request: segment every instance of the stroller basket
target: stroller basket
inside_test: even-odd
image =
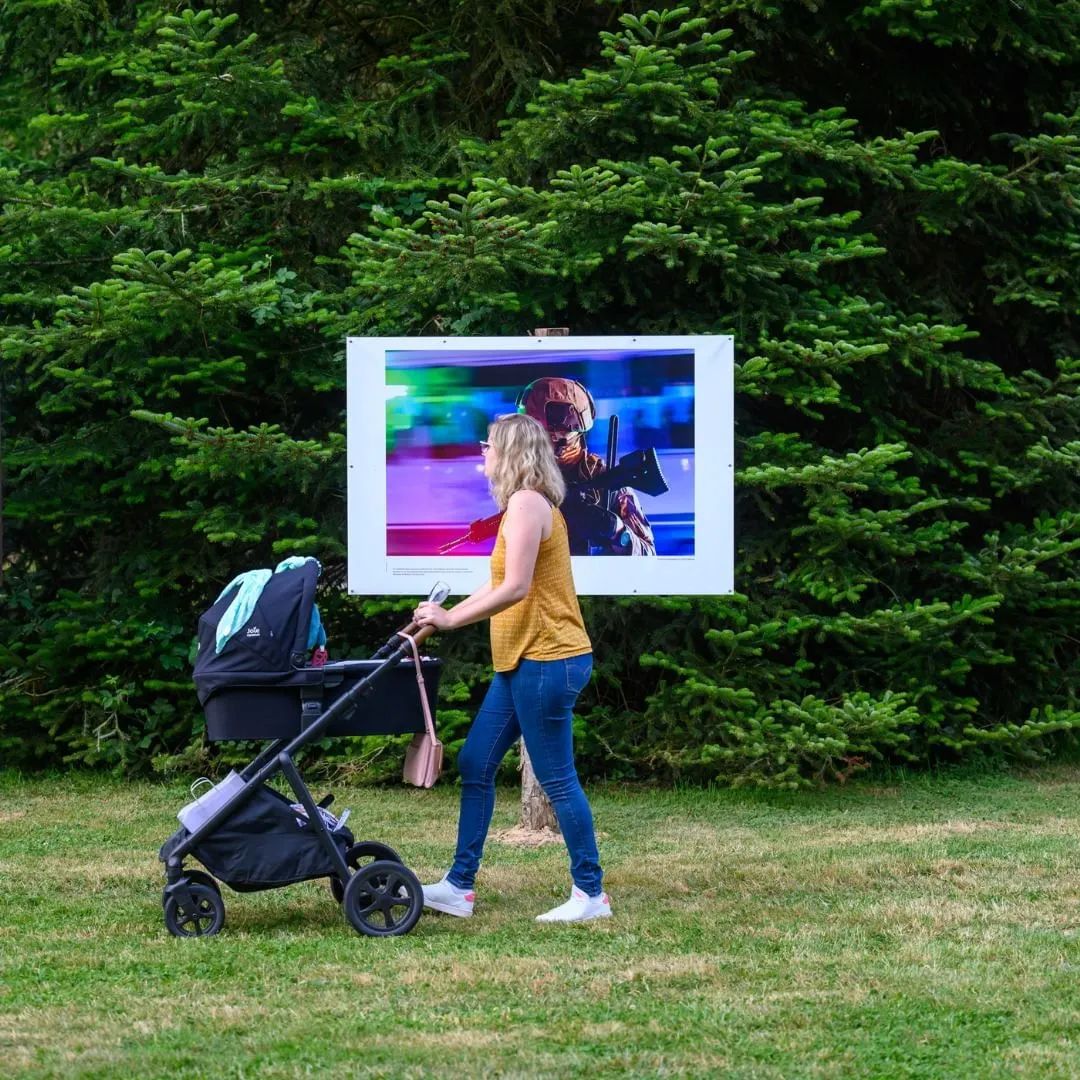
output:
[[[238,892],[262,890],[332,875],[337,869],[325,849],[315,828],[304,810],[297,810],[291,800],[261,784],[259,790],[246,802],[237,807],[217,828],[195,844],[191,852],[215,877]],[[329,833],[344,857],[354,842],[353,834],[339,825]],[[161,858],[167,859],[170,851],[192,835],[181,828],[162,849]]]

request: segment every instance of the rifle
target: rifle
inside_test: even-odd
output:
[[[605,465],[605,472],[610,473],[616,466],[619,422],[617,414],[613,414],[609,419],[607,453]],[[604,500],[605,508],[608,512],[613,512],[614,496],[614,489],[609,488]]]
[[[618,463],[594,478],[568,485],[568,491],[599,490],[611,493],[622,487],[629,487],[651,496],[663,495],[670,488],[662,472],[655,447],[633,451],[621,458]]]

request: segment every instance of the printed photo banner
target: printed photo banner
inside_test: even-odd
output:
[[[493,420],[508,413],[527,412],[549,428],[569,492],[563,510],[570,532],[575,582],[581,595],[715,595],[733,592],[733,338],[717,336],[615,336],[609,337],[439,338],[349,338],[347,344],[348,570],[349,592],[366,595],[424,594],[437,579],[448,582],[455,594],[467,594],[488,581],[490,556],[498,526],[498,513],[484,476],[480,444]]]

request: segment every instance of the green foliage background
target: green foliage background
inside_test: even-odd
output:
[[[580,708],[580,763],[584,773],[793,785],[846,776],[877,759],[923,762],[981,754],[1046,755],[1080,728],[1080,367],[1076,321],[1080,296],[1080,4],[1075,0],[712,0],[665,11],[609,1],[213,2],[187,10],[156,0],[12,0],[0,9],[0,274],[5,565],[0,603],[0,761],[23,767],[78,761],[132,771],[204,754],[188,666],[195,616],[233,574],[292,553],[315,554],[329,567],[320,601],[337,655],[368,652],[400,619],[409,602],[344,597],[344,340],[347,334],[520,334],[537,325],[569,325],[578,333],[729,333],[737,337],[737,597],[592,602],[585,613],[598,648],[597,675]],[[444,734],[453,747],[485,686],[486,648],[481,628],[445,641]],[[400,763],[371,744],[372,776]]]

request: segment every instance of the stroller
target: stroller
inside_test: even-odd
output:
[[[327,810],[333,795],[316,802],[293,760],[300,749],[325,737],[414,733],[426,730],[415,656],[407,634],[418,644],[431,633],[411,623],[393,636],[369,659],[310,664],[309,639],[319,567],[313,559],[296,568],[274,573],[261,592],[250,616],[218,654],[215,650],[216,627],[237,593],[230,589],[201,616],[194,678],[210,740],[272,740],[242,771],[213,788],[203,820],[177,830],[159,850],[167,878],[162,898],[166,928],[178,938],[218,934],[224,923],[225,908],[218,880],[237,892],[260,891],[325,876],[352,927],[365,936],[403,935],[413,928],[423,909],[422,885],[391,847],[374,841],[355,842],[353,834]],[[433,713],[441,667],[439,660],[425,657],[420,662],[424,690]],[[295,794],[295,803],[266,784],[280,772]],[[450,587],[438,584],[428,599],[441,604]],[[183,865],[189,855],[201,862],[206,871]]]

